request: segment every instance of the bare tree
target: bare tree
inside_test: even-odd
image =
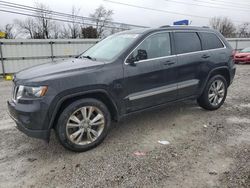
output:
[[[51,11],[49,7],[46,5],[42,3],[36,3],[36,8],[39,9],[36,13],[35,13],[37,17],[35,19],[37,24],[38,36],[39,37],[43,39],[47,39],[50,38],[50,32],[53,24],[52,24],[50,11]]]
[[[97,35],[99,38],[102,37],[103,31],[104,33],[105,27],[110,23],[108,22],[112,21],[113,10],[109,10],[105,9],[102,5],[98,7],[93,14],[90,14],[90,16],[95,22],[97,31]]]
[[[239,26],[238,31],[238,36],[241,37],[250,37],[250,23],[246,23],[248,22],[244,23],[243,24]]]
[[[61,28],[61,38],[65,38],[66,39],[70,38],[70,35],[68,25],[63,24]]]
[[[235,36],[236,28],[234,24],[229,18],[225,17],[214,17],[210,19],[210,26],[214,29],[218,30],[220,32],[226,37],[233,37]]]
[[[33,39],[34,39],[37,34],[35,33],[37,33],[36,29],[37,27],[33,18],[28,18],[24,20],[17,20],[19,19],[14,20],[14,22],[17,26],[17,30],[18,29],[20,33],[22,33],[29,36],[27,37]]]
[[[1,30],[5,33],[5,39],[12,39],[16,38],[16,34],[14,30],[14,24],[6,24],[3,29],[0,29]]]
[[[80,36],[80,27],[78,23],[76,23],[77,19],[78,14],[79,16],[80,9],[76,9],[73,5],[71,13],[71,17],[72,23],[68,24],[69,32],[70,34],[70,38],[79,38]]]
[[[57,22],[53,22],[53,24],[51,28],[51,38],[56,39],[63,37],[62,36],[62,30],[61,25]]]
[[[51,37],[51,32],[54,28],[55,30],[55,23],[51,20],[52,16],[51,16],[49,7],[47,5],[40,3],[36,3],[35,5],[38,10],[35,13],[35,18],[28,18],[24,20],[20,20],[16,19],[15,22],[15,23],[18,27],[19,31],[24,34],[30,36],[27,38],[38,39],[47,39]]]

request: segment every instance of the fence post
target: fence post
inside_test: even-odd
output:
[[[236,50],[238,50],[238,39],[236,39]]]
[[[54,42],[52,41],[50,41],[51,55],[52,62],[54,60],[54,56],[53,47]]]
[[[0,56],[1,60],[2,68],[3,77],[5,77],[5,74],[4,61],[2,49],[2,44],[4,43],[0,42]]]

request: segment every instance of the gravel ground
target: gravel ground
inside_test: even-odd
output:
[[[0,187],[129,187],[214,187],[250,187],[250,65],[238,65],[237,74],[233,84],[230,88],[226,102],[219,110],[211,112],[199,108],[194,101],[183,102],[170,105],[163,109],[143,113],[129,118],[118,124],[113,124],[113,128],[103,144],[93,150],[83,153],[75,153],[65,150],[58,142],[53,134],[49,144],[37,139],[30,138],[15,129],[13,121],[8,116],[6,110],[6,100],[10,98],[11,82],[0,80]],[[165,140],[171,143],[167,145],[159,144],[158,140]],[[142,154],[138,156],[135,152]]]

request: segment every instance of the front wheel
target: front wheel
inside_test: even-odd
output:
[[[197,100],[198,104],[203,108],[209,110],[215,110],[221,107],[223,104],[226,98],[227,94],[227,83],[224,77],[220,75],[215,75],[209,80],[202,94]]]
[[[101,143],[107,135],[110,125],[111,120],[109,112],[107,108],[102,102],[95,99],[88,98],[90,99],[82,99],[74,102],[64,109],[64,110],[60,116],[56,128],[56,133],[59,140],[64,147],[71,150],[79,152],[86,151],[95,147]]]

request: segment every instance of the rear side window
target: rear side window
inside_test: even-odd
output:
[[[224,46],[220,39],[213,33],[209,33],[201,32],[200,34],[202,37],[202,41],[204,50],[208,50],[213,49],[223,48]]]
[[[201,42],[199,37],[197,33],[195,32],[176,32],[175,35],[175,42],[177,53],[178,54],[193,52],[200,51],[202,50],[201,46]]]

